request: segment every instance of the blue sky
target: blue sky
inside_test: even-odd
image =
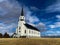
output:
[[[14,33],[18,24],[18,20],[19,18],[22,5],[23,5],[26,19],[26,22],[31,24],[35,24],[38,29],[40,29],[42,37],[43,36],[47,36],[45,35],[50,36],[56,35],[54,36],[60,36],[60,0],[0,0],[0,33],[3,33],[8,32],[10,34]]]

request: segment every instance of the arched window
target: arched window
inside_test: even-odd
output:
[[[20,31],[19,30],[19,32],[20,32]]]
[[[25,32],[26,34],[26,29]]]
[[[30,34],[30,29],[29,32]]]
[[[34,33],[32,30],[32,35]]]
[[[22,27],[19,27],[19,31],[21,28]]]

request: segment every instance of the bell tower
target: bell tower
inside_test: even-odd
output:
[[[25,25],[24,27],[25,22],[24,11],[22,7],[21,11],[18,23],[18,26],[16,30],[17,36],[17,37],[22,36],[24,35]]]

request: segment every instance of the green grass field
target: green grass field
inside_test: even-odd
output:
[[[0,38],[0,45],[60,45],[60,38]]]

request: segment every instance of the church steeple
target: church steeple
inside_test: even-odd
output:
[[[22,16],[24,16],[24,13],[23,8],[22,6],[21,15]]]
[[[23,7],[22,6],[20,17],[20,19],[19,17],[20,21],[25,21],[24,12]]]

